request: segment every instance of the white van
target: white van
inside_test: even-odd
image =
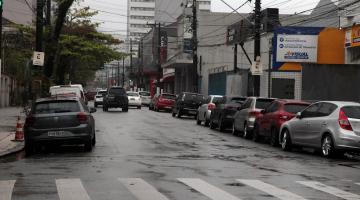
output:
[[[64,85],[54,86],[50,87],[50,92],[51,96],[58,96],[71,95],[75,95],[80,98],[83,99],[87,104],[87,100],[86,100],[83,88],[81,84],[74,84],[70,85]]]

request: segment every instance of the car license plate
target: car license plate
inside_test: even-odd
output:
[[[135,100],[135,98],[130,98],[130,100]]]
[[[189,114],[196,114],[196,111],[189,111]]]
[[[60,137],[69,136],[70,134],[70,132],[66,131],[49,131],[48,134],[49,137]]]

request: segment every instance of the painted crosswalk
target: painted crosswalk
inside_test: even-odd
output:
[[[287,191],[274,186],[263,182],[258,180],[252,180],[238,179],[236,180],[244,184],[252,187],[262,191],[269,194],[282,200],[290,200],[288,199],[295,200],[305,200],[304,198],[300,196]]]
[[[341,190],[337,188],[323,184],[319,182],[313,181],[297,181],[297,183],[299,183],[308,187],[324,192],[338,197],[347,200],[358,200],[360,199],[360,195],[355,194]]]
[[[9,180],[5,181],[0,181],[0,200],[11,200],[12,196],[13,189],[16,181],[14,180]]]
[[[200,179],[186,178],[179,178],[178,180],[188,186],[194,189],[213,200],[240,200],[240,199],[216,187]]]
[[[303,194],[296,194],[285,189],[270,183],[254,179],[237,179],[235,180],[250,188],[247,189],[253,190],[252,194],[256,194],[256,190],[263,192],[274,197],[274,199],[287,200],[306,200],[306,198],[312,199],[314,194],[318,195],[333,196],[334,199],[359,200],[360,196],[358,191],[352,192],[345,191],[334,186],[331,186],[320,182],[312,181],[294,181],[291,183],[296,185],[302,189]],[[187,187],[198,192],[196,195],[204,196],[211,200],[234,200],[249,199],[249,193],[241,194],[238,191],[236,196],[227,191],[220,185],[215,183],[217,186],[198,178],[177,178],[178,188],[175,190],[190,191]],[[117,178],[119,185],[123,185],[125,190],[127,190],[133,197],[133,199],[140,200],[169,200],[168,197],[160,192],[165,189],[153,186],[151,182],[140,178]],[[86,190],[86,185],[80,178],[72,178],[70,179],[55,179],[54,184],[57,190],[57,194],[60,200],[91,200],[90,196]],[[19,181],[16,185],[16,180],[0,180],[0,200],[11,200],[12,198],[16,198],[16,187],[21,187],[21,183]],[[360,184],[360,183],[355,182],[357,188]],[[181,200],[181,196],[177,199]],[[328,199],[333,199],[331,198],[325,197]]]

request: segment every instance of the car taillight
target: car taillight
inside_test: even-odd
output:
[[[159,98],[159,102],[163,102],[165,100],[163,98]]]
[[[209,103],[208,106],[208,110],[212,110],[215,109],[216,105],[212,103]]]
[[[250,117],[255,117],[255,118],[259,116],[260,114],[260,112],[258,111],[250,111],[249,114]]]
[[[79,121],[81,124],[89,122],[88,121],[88,115],[87,117],[86,113],[82,112],[78,114],[77,117]]]
[[[34,117],[30,115],[30,116],[27,117],[25,121],[25,125],[28,126],[30,126],[34,124],[35,122],[35,118]]]
[[[340,127],[346,130],[353,131],[352,127],[348,119],[348,118],[345,113],[342,109],[340,109],[339,116],[338,120]]]

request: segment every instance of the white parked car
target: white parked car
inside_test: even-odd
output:
[[[150,92],[146,91],[142,91],[140,92],[139,93],[139,94],[141,98],[142,104],[145,105],[149,106],[151,101],[151,97]]]
[[[141,109],[142,102],[141,99],[139,92],[136,92],[128,91],[127,94],[129,102],[128,103],[129,106],[135,106],[139,109]]]
[[[99,90],[95,96],[94,102],[94,106],[97,107],[99,105],[103,105],[103,96],[107,94],[107,90]]]

